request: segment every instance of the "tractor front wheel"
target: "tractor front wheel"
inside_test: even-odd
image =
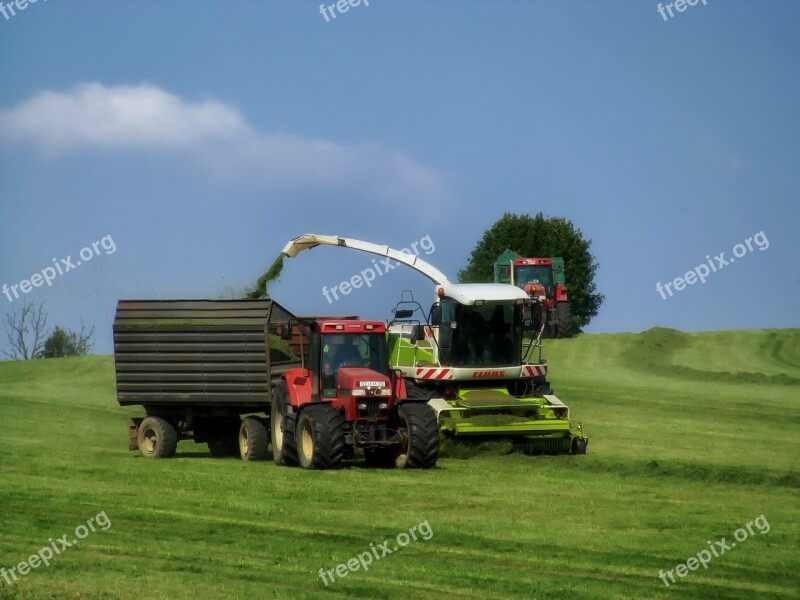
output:
[[[395,467],[400,468],[415,468],[428,469],[434,467],[438,459],[439,451],[439,427],[435,410],[426,403],[405,403],[398,408],[398,432],[401,438],[401,443],[396,447],[395,456]]]
[[[571,304],[568,302],[564,301],[562,302],[558,302],[556,307],[557,323],[557,333],[556,337],[561,338],[568,338],[573,336],[574,324],[572,319]]]
[[[278,466],[293,466],[297,464],[297,450],[295,440],[295,428],[296,418],[294,414],[290,414],[290,410],[288,404],[284,402],[284,394],[279,394],[277,401],[272,403],[271,412],[271,436],[273,460]]]
[[[334,469],[340,466],[344,453],[345,442],[342,418],[339,412],[330,405],[326,404],[308,406],[302,410],[298,423],[296,438],[299,463],[303,468],[316,470],[325,469]]]

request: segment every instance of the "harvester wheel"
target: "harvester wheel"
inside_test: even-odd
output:
[[[404,403],[398,408],[399,431],[403,441],[395,450],[395,467],[400,468],[417,468],[428,469],[434,467],[438,459],[439,449],[439,427],[435,410],[426,403]]]
[[[573,438],[571,448],[572,454],[586,454],[588,441],[584,439],[578,438]]]
[[[268,427],[262,419],[250,416],[245,418],[240,427],[239,436],[239,450],[241,458],[245,460],[265,460],[269,454],[270,433]]]
[[[149,416],[143,420],[138,430],[137,440],[140,452],[143,456],[153,458],[166,458],[174,456],[177,446],[178,438],[177,433],[173,425],[161,417],[153,416]]]
[[[573,334],[574,325],[572,320],[571,303],[564,301],[557,303],[556,309],[557,313],[557,338],[567,338],[572,336]]]
[[[296,416],[289,413],[288,404],[283,402],[284,395],[280,393],[278,402],[273,402],[271,410],[271,435],[273,460],[277,465],[286,466],[293,466],[297,464],[297,450],[295,440],[295,434]]]
[[[326,404],[310,405],[302,411],[298,422],[297,433],[298,458],[301,466],[306,469],[331,469],[339,467],[343,458],[345,442],[342,418],[340,414],[333,406]]]

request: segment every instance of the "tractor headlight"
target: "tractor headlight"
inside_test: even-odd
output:
[[[352,396],[357,397],[361,397],[366,396],[367,392],[366,393],[366,389],[360,388],[358,389],[353,389],[352,392]]]

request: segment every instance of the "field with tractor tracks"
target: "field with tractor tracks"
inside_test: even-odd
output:
[[[149,460],[127,450],[126,419],[139,413],[116,405],[112,357],[107,356],[0,363],[0,567],[9,570],[65,535],[70,543],[78,527],[102,512],[108,517],[106,530],[96,527],[75,544],[9,585],[0,577],[0,599],[57,598],[639,598],[790,598],[800,585],[800,330],[691,333],[655,329],[639,334],[599,334],[545,343],[553,387],[591,439],[587,456],[535,457],[500,453],[495,446],[467,458],[445,457],[429,472],[369,470],[356,461],[335,472],[314,472],[209,456],[205,447],[182,441],[173,460]],[[386,542],[391,553],[326,585],[318,574]],[[681,577],[675,567],[724,538],[729,549]],[[398,536],[423,522],[433,532],[394,551]],[[676,583],[666,587],[658,572],[673,570]],[[746,539],[735,542],[734,534],[749,523]]]

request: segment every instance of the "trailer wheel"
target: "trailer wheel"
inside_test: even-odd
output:
[[[298,458],[301,466],[306,469],[334,469],[339,467],[343,458],[345,442],[342,418],[339,412],[329,404],[319,404],[306,407],[301,413],[297,429]]]
[[[262,419],[250,416],[245,418],[240,426],[239,437],[239,450],[241,458],[245,460],[264,460],[268,457],[269,453],[270,434],[269,429]]]
[[[439,427],[435,411],[426,403],[405,403],[398,408],[399,430],[403,442],[396,448],[395,457],[395,467],[400,468],[417,468],[428,469],[434,467],[438,459],[439,451]]]
[[[138,430],[137,440],[140,452],[143,456],[153,458],[166,458],[174,456],[177,446],[178,438],[177,433],[173,425],[161,417],[153,416],[149,416],[143,420]]]
[[[562,301],[557,303],[556,309],[557,313],[557,333],[556,337],[561,338],[567,338],[572,336],[574,325],[572,320],[571,303]]]
[[[279,394],[279,401],[273,403],[271,409],[271,435],[273,459],[276,464],[282,466],[293,466],[297,464],[297,450],[295,440],[295,427],[296,419],[295,415],[289,413],[287,404],[283,402],[284,394]]]

